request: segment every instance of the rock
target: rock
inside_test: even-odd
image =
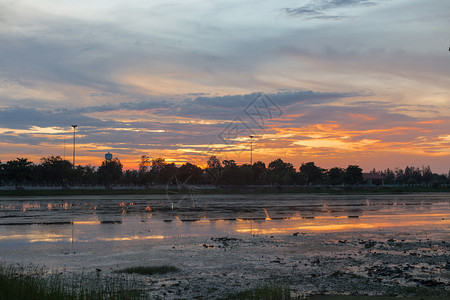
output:
[[[372,248],[376,245],[376,242],[370,241],[368,241],[365,245],[366,250],[367,249]]]

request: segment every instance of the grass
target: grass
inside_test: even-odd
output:
[[[137,288],[137,284],[133,281],[127,278],[118,276],[103,276],[99,273],[95,273],[76,275],[65,275],[57,273],[50,273],[43,268],[39,268],[32,266],[27,267],[10,265],[8,266],[0,264],[0,300],[6,299],[11,300],[50,300],[59,299],[64,300],[105,299],[109,299],[113,300],[118,299],[144,299],[145,297],[141,290]]]
[[[382,300],[380,299],[387,300],[403,299],[406,300],[437,300],[450,299],[450,291],[443,286],[435,287],[411,286],[407,287],[401,286],[394,286],[383,295],[381,296],[352,295],[318,295],[309,297],[308,299],[313,300]]]
[[[415,187],[383,186],[356,186],[334,187],[310,187],[306,186],[290,187],[282,187],[281,191],[274,187],[268,187],[248,188],[245,186],[235,186],[229,187],[225,186],[220,189],[206,189],[202,190],[202,194],[275,194],[283,193],[310,194],[335,194],[339,195],[356,194],[396,194],[438,192],[450,192],[450,187],[425,187],[421,186]],[[100,189],[96,190],[88,189],[69,189],[47,190],[0,190],[0,196],[55,196],[78,195],[160,195],[168,193],[165,188],[155,188],[146,189]],[[188,194],[192,192],[187,189],[176,189],[177,194]]]
[[[280,283],[274,282],[272,283],[267,283],[261,286],[254,289],[244,291],[231,294],[221,300],[286,300],[291,299],[290,293],[290,289],[289,285],[285,283]]]
[[[116,273],[138,274],[143,275],[149,275],[162,274],[178,272],[180,271],[177,267],[171,266],[138,266],[136,267],[131,267],[119,270],[113,271]]]
[[[327,296],[314,296],[306,299],[313,300],[400,300],[398,299],[405,300],[425,300],[423,299],[432,300],[440,300],[447,299],[449,298],[439,297],[432,297],[434,296],[426,297],[415,296],[413,297],[401,297],[377,296],[357,296],[337,295],[331,295]]]

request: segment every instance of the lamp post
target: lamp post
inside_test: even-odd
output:
[[[250,141],[250,166],[252,166],[252,141],[254,137],[255,136],[251,135],[249,136],[251,140]]]
[[[75,168],[75,139],[76,127],[79,126],[75,124],[70,126],[74,127],[73,128],[73,168]]]

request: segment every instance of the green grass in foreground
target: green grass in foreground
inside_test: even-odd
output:
[[[319,295],[307,297],[307,299],[314,300],[393,300],[397,299],[412,300],[438,300],[449,299],[450,294],[448,290],[442,289],[437,290],[418,286],[420,287],[398,287],[389,292],[385,295],[381,296],[351,295]],[[266,283],[257,288],[231,294],[221,300],[283,300],[305,299],[301,298],[292,297],[289,284],[273,282],[271,283]]]
[[[221,300],[287,300],[291,299],[290,294],[290,288],[288,284],[280,283],[272,282],[274,283],[268,283],[261,286],[257,288],[236,293],[229,295],[225,298]]]
[[[422,297],[418,296],[414,297],[401,297],[377,296],[355,296],[337,295],[333,296],[329,295],[331,296],[316,296],[306,299],[313,300],[401,300],[425,300],[423,299],[430,300],[440,300],[447,299],[449,298],[439,297],[432,297],[434,296],[426,297]]]
[[[120,276],[102,276],[101,274],[95,273],[76,275],[67,275],[52,273],[48,273],[44,268],[15,266],[8,266],[0,264],[0,300],[76,300],[93,299],[91,300],[109,299],[113,300],[118,299],[143,299],[143,295],[134,281]]]
[[[176,267],[172,266],[138,266],[136,267],[131,267],[119,270],[113,271],[116,273],[123,273],[132,274],[132,273],[144,275],[164,274],[169,273],[177,272],[181,271]]]

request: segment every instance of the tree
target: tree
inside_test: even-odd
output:
[[[63,159],[59,156],[50,156],[41,158],[41,163],[38,167],[39,172],[41,175],[41,177],[46,184],[54,185],[63,186],[68,184],[69,178],[73,177],[74,173],[72,169],[72,164],[68,161]]]
[[[3,180],[4,180],[5,177],[4,172],[3,165],[0,160],[0,185],[1,185]]]
[[[153,173],[149,172],[150,167],[153,163],[147,155],[142,155],[141,158],[139,165],[139,170],[137,176],[137,181],[141,184],[146,185],[151,182],[152,182],[152,174]],[[155,162],[155,164],[159,164],[157,163]]]
[[[323,174],[325,170],[319,167],[315,166],[314,162],[309,162],[307,163],[302,163],[299,170],[301,175],[305,177],[308,184],[318,184],[323,182]]]
[[[345,170],[342,168],[336,167],[332,167],[327,173],[327,180],[329,184],[334,185],[339,185],[344,183],[345,177]]]
[[[123,174],[122,179],[121,177],[121,182],[126,185],[130,186],[131,185],[135,185],[139,183],[139,172],[135,170],[126,170]]]
[[[345,183],[350,184],[358,184],[363,183],[362,169],[358,166],[354,165],[349,165],[345,171]]]
[[[167,162],[163,167],[159,173],[158,179],[161,184],[179,184],[175,181],[177,181],[176,175],[178,170],[174,163],[167,164]]]
[[[75,175],[73,176],[73,180],[79,184],[89,185],[91,186],[97,183],[98,181],[98,175],[96,171],[96,167],[89,165],[85,166],[78,166],[74,169]]]
[[[178,174],[177,176],[179,181],[183,183],[190,184],[197,184],[201,183],[202,179],[202,169],[199,167],[193,164],[189,163],[184,163],[178,170]]]
[[[223,160],[222,162],[223,166],[223,170],[220,177],[219,182],[221,184],[229,185],[233,185],[240,184],[239,178],[239,169],[235,161],[233,160]]]
[[[253,169],[251,165],[249,164],[244,164],[240,166],[239,165],[237,172],[237,176],[236,180],[238,185],[248,185],[253,183],[253,179],[254,177],[253,173]]]
[[[215,156],[213,155],[208,159],[207,164],[208,167],[206,169],[207,179],[208,181],[217,185],[218,184],[222,174],[222,168],[220,160]]]
[[[32,179],[33,163],[26,158],[16,158],[18,159],[8,161],[3,167],[4,174],[6,177],[14,182],[16,189],[20,188],[23,183],[26,179]]]
[[[391,184],[395,183],[395,175],[394,171],[393,171],[388,168],[381,174],[384,176],[384,183],[387,184]]]
[[[208,159],[207,164],[209,169],[221,168],[221,163],[219,159],[215,156],[214,155],[212,156]]]
[[[257,184],[262,184],[266,183],[267,177],[267,171],[265,163],[261,161],[256,161],[258,162],[253,163],[252,167],[253,175],[253,182]]]
[[[398,184],[404,184],[405,182],[405,175],[403,170],[401,169],[395,168],[395,182]]]
[[[269,163],[267,171],[268,175],[268,181],[271,183],[280,185],[285,184],[291,184],[294,182],[296,175],[295,169],[291,163],[286,163],[281,159],[279,158]]]
[[[111,184],[115,184],[121,179],[123,166],[118,158],[113,158],[115,159],[103,161],[97,172],[99,179],[105,186],[110,186]]]
[[[152,172],[159,174],[162,170],[167,164],[165,160],[165,158],[155,158],[157,159],[152,159],[151,163],[152,167]]]
[[[430,184],[433,180],[433,172],[431,170],[430,166],[424,167],[423,165],[422,168],[421,173],[423,182],[427,183],[425,184]]]
[[[139,171],[140,173],[144,173],[149,171],[149,168],[152,163],[152,162],[148,156],[146,155],[142,155],[141,158],[139,165]]]

